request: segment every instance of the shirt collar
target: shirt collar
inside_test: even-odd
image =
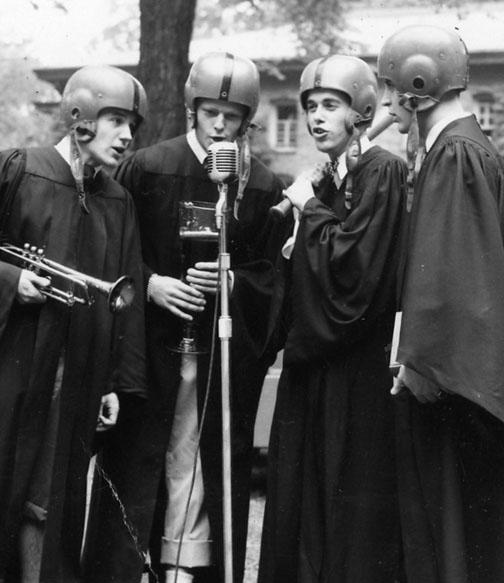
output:
[[[55,148],[60,155],[67,164],[70,165],[70,137],[66,134],[55,146]]]
[[[196,136],[196,131],[193,129],[186,134],[187,141],[191,149],[202,165],[207,156],[207,153],[201,145]]]
[[[70,156],[70,151],[71,147],[70,140],[70,136],[67,134],[54,146],[56,150],[61,156],[66,163],[71,167]],[[100,166],[94,167],[87,165],[87,167],[91,168],[93,172],[92,173],[92,177],[95,178],[99,172],[101,168]]]
[[[427,153],[430,150],[442,131],[451,123],[456,120],[465,118],[470,116],[473,114],[466,112],[456,112],[444,118],[435,124],[429,131],[425,141],[425,149]]]

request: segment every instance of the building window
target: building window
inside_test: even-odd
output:
[[[475,107],[475,114],[483,132],[488,136],[491,136],[495,128],[495,112],[494,107],[495,101],[493,95],[489,93],[482,93],[474,95]]]
[[[276,124],[275,147],[279,149],[287,149],[291,150],[297,147],[298,113],[297,102],[284,102],[276,105]]]

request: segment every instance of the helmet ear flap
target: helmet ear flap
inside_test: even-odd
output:
[[[361,116],[354,110],[349,110],[345,117],[345,128],[348,134],[351,135],[353,134],[355,126],[361,121]]]
[[[81,120],[74,123],[72,127],[75,138],[79,143],[88,143],[93,140],[96,136],[97,130],[97,122],[93,120]]]
[[[250,126],[250,121],[248,117],[248,115],[243,121],[241,125],[240,126],[238,133],[238,136],[241,137],[245,136],[246,133]]]

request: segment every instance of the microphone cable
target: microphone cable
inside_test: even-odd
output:
[[[196,444],[196,450],[194,454],[192,470],[191,481],[186,504],[184,514],[177,550],[176,561],[174,567],[175,572],[174,583],[178,583],[178,574],[180,566],[180,560],[183,542],[189,511],[192,495],[194,490],[200,445],[204,424],[206,417],[212,380],[214,371],[214,362],[216,343],[217,319],[218,310],[220,295],[220,280],[219,282],[215,297],[215,303],[213,312],[211,342],[209,358],[209,363],[207,380],[205,390],[205,395],[198,432]],[[196,392],[197,390],[197,375],[196,377]],[[220,266],[220,256],[219,258],[219,268]]]

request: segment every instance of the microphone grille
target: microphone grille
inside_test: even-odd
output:
[[[219,171],[226,172],[237,172],[238,158],[236,149],[223,149],[215,151],[215,160],[216,166]]]
[[[205,165],[210,178],[213,182],[220,183],[226,183],[231,182],[237,178],[239,165],[239,155],[236,143],[230,142],[221,142],[213,142],[209,147],[207,161]]]

